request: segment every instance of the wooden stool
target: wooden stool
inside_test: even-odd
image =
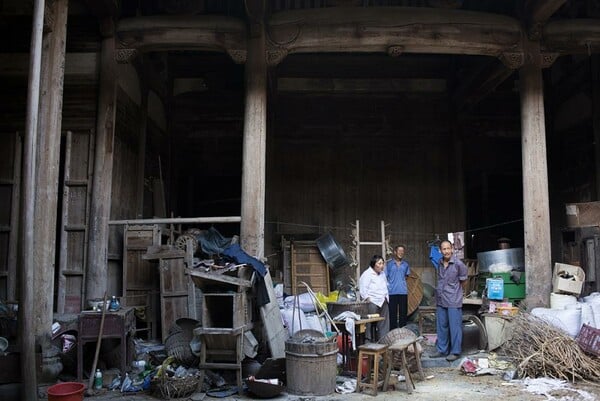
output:
[[[400,355],[400,361],[401,365],[400,367],[404,374],[407,391],[410,395],[415,387],[410,371],[406,354],[407,349],[411,344],[413,347],[414,353],[419,373],[422,381],[426,380],[425,379],[417,346],[418,338],[403,340],[393,343],[388,349],[388,357],[389,363],[386,371],[383,385],[385,390],[387,388],[392,370],[392,366],[394,363],[393,353],[397,351]]]
[[[364,389],[368,389],[372,390],[372,395],[376,396],[378,391],[379,381],[379,362],[381,357],[384,365],[384,374],[389,369],[390,363],[388,352],[388,345],[375,343],[370,343],[359,346],[359,349],[357,365],[357,381],[356,392],[359,393]],[[369,371],[367,372],[367,379],[366,383],[362,383],[362,363],[363,357],[367,357],[371,363],[369,366]],[[386,391],[386,387],[384,384],[383,391]],[[371,381],[371,372],[373,374],[373,378]]]

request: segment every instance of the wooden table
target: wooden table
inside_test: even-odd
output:
[[[346,330],[345,321],[334,321],[335,324],[341,332],[342,336],[342,347],[343,365],[345,371],[352,371],[350,364],[350,357],[357,354],[352,351],[348,343],[349,336],[352,334]],[[355,342],[356,340],[355,348],[358,349],[358,346],[364,344],[367,324],[385,320],[383,317],[374,317],[372,318],[360,319],[354,321],[355,329]]]
[[[106,311],[102,337],[102,339],[115,338],[120,339],[120,354],[121,360],[120,366],[122,378],[124,376],[129,362],[128,358],[129,354],[127,348],[128,337],[135,332],[136,326],[136,322],[133,307],[123,307],[119,311],[113,312]],[[102,312],[85,311],[80,313],[79,320],[79,329],[77,345],[77,376],[79,381],[83,381],[83,348],[85,343],[98,341]]]

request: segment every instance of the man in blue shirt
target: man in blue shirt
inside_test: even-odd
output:
[[[406,278],[410,273],[410,268],[408,262],[404,259],[405,247],[402,245],[397,245],[394,249],[393,254],[393,258],[387,261],[385,271],[388,283],[389,299],[390,330],[405,326],[407,322],[408,308],[408,292]]]
[[[437,352],[430,357],[439,357],[446,356],[446,360],[451,361],[457,360],[460,357],[462,345],[462,316],[463,286],[468,277],[468,272],[466,267],[453,253],[453,248],[450,241],[442,241],[440,245],[442,256],[437,266],[438,280],[436,291],[436,323],[437,339],[436,346]]]

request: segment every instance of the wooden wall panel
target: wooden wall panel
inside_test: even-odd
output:
[[[16,294],[18,293],[17,264],[18,238],[19,230],[20,184],[21,142],[19,134],[15,132],[2,132],[0,136],[0,299],[16,300]]]
[[[465,230],[465,205],[457,203],[462,197],[455,149],[450,134],[446,132],[421,133],[416,125],[411,131],[363,132],[340,133],[337,126],[328,127],[325,122],[319,139],[310,129],[293,135],[280,133],[291,132],[284,127],[272,134],[269,151],[267,185],[267,247],[271,246],[267,254],[276,252],[278,236],[282,234],[319,233],[331,230],[345,250],[349,251],[351,226],[357,218],[361,223],[361,241],[380,241],[380,220],[389,224],[385,232],[390,235],[391,244],[404,243],[408,246],[407,257],[414,266],[429,266],[427,242],[437,234],[444,235],[448,232]],[[367,265],[369,256],[380,251],[377,247],[362,249],[361,268]],[[449,125],[441,125],[444,130]]]

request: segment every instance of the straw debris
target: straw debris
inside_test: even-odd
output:
[[[508,340],[503,347],[507,355],[513,359],[513,363],[517,366],[517,373],[519,377],[527,377],[534,378],[543,376],[575,382],[577,380],[596,383],[600,381],[600,360],[585,353],[579,346],[576,341],[561,330],[551,325],[540,318],[525,312],[521,312],[513,318],[512,331],[512,339]]]

